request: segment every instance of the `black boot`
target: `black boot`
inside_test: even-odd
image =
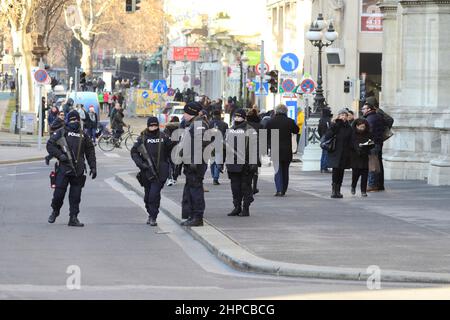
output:
[[[187,220],[184,221],[179,224],[182,226],[188,226],[186,225],[192,221],[192,217],[188,217]],[[183,217],[182,217],[183,219],[185,218]]]
[[[250,216],[249,210],[249,206],[244,206],[244,207],[241,213],[239,213],[239,216],[242,217],[246,217]]]
[[[333,183],[332,186],[332,193],[331,198],[335,199],[339,198],[337,192],[337,184]]]
[[[193,218],[193,219],[189,221],[189,219],[184,226],[191,227],[199,227],[204,225],[203,220],[202,218]]]
[[[259,175],[255,175],[253,178],[253,187],[252,185],[253,194],[255,194],[259,193],[259,189],[257,188],[258,176]]]
[[[75,227],[84,227],[84,223],[83,225],[78,219],[77,216],[70,216],[70,217],[69,221],[68,226]]]
[[[48,219],[48,223],[53,224],[56,220],[56,219],[59,215],[60,214],[59,211],[53,210],[53,212],[51,214]]]
[[[149,225],[152,227],[158,226],[157,225],[156,218],[152,217],[149,217],[147,223]]]
[[[339,199],[343,198],[343,195],[341,193],[341,184],[337,184],[336,189],[337,196]]]
[[[356,187],[353,187],[352,185],[351,190],[351,194],[354,195],[356,194]]]
[[[241,206],[235,206],[235,207],[232,212],[227,215],[229,216],[237,216],[241,213],[242,209]]]

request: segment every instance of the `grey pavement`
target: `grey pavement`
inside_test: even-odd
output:
[[[350,171],[343,188],[345,197],[342,201],[330,199],[331,175],[325,174],[301,172],[298,165],[291,168],[291,183],[287,198],[273,198],[274,191],[272,168],[263,168],[259,185],[260,192],[251,208],[250,218],[230,217],[226,215],[232,208],[231,195],[228,179],[222,177],[222,186],[213,186],[208,177],[206,199],[207,205],[206,218],[211,224],[253,255],[272,261],[324,267],[365,269],[375,264],[382,270],[434,273],[448,276],[450,269],[450,218],[447,213],[450,202],[450,187],[432,187],[421,181],[388,181],[386,193],[372,193],[365,199],[358,196],[351,196],[349,184]],[[183,183],[173,187],[165,187],[164,196],[179,204],[181,198]]]
[[[36,146],[30,147],[8,146],[0,145],[0,164],[5,164],[23,162],[37,161],[42,160],[44,163],[44,157],[48,154],[45,150],[45,145],[44,143],[40,151]]]
[[[280,276],[256,275],[237,271],[221,262],[183,229],[162,213],[158,218],[159,228],[151,228],[145,225],[146,217],[142,199],[114,181],[114,175],[134,168],[128,152],[122,150],[106,154],[97,149],[99,176],[95,182],[89,179],[83,193],[80,218],[87,226],[82,229],[67,228],[68,208],[66,203],[55,225],[49,225],[46,220],[50,212],[51,191],[48,179],[50,168],[42,162],[23,164],[0,165],[0,299],[231,299],[248,299],[265,298],[302,299],[321,294],[340,296],[344,291],[359,296],[367,296],[368,292],[365,281],[348,281],[297,279]],[[382,282],[382,290],[395,298],[403,297],[403,289],[418,290],[426,297],[435,297],[438,293],[427,284],[399,284]],[[67,268],[75,265],[81,269],[81,290],[70,290],[65,286],[69,276]]]

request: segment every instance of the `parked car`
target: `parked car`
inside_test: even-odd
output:
[[[168,121],[170,121],[173,117],[177,117],[179,120],[181,122],[183,114],[184,114],[184,108],[185,104],[184,103],[181,105],[175,105],[173,106],[171,111],[168,115]]]

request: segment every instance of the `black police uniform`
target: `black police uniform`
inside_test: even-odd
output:
[[[141,170],[139,179],[143,186],[145,191],[144,201],[149,218],[147,224],[152,226],[156,226],[156,220],[159,212],[161,196],[161,192],[169,175],[169,162],[172,143],[169,137],[159,130],[152,132],[146,129],[137,140],[131,151],[131,156],[139,169]],[[151,166],[138,149],[143,143],[148,154],[152,159],[153,165]],[[153,172],[155,168],[157,172]]]
[[[185,138],[190,139],[191,149],[190,160],[191,158],[190,164],[186,163],[183,166],[184,170],[183,171],[186,177],[186,182],[183,193],[182,204],[182,218],[187,220],[182,223],[183,226],[203,226],[203,218],[206,205],[205,204],[203,182],[207,168],[207,164],[203,158],[203,151],[210,142],[203,141],[204,132],[210,127],[203,117],[197,116],[190,120],[192,121],[182,123],[181,128],[187,129]],[[202,139],[202,162],[199,164],[195,164],[194,153],[194,139]],[[190,103],[185,106],[185,111],[198,114],[202,108],[196,103]]]
[[[80,211],[79,206],[81,199],[81,193],[86,181],[85,170],[86,172],[85,161],[85,157],[90,168],[90,173],[95,180],[96,174],[96,163],[95,148],[91,140],[82,133],[81,129],[74,130],[69,127],[65,127],[54,132],[50,137],[47,143],[47,150],[49,155],[59,160],[59,164],[56,171],[56,185],[51,206],[53,208],[53,212],[49,219],[49,223],[54,223],[60,212],[68,186],[70,185],[69,195],[70,211],[70,215],[69,226],[84,226],[78,221],[77,217]],[[65,137],[68,147],[67,151],[71,153],[73,161],[71,162],[58,142],[62,137]]]
[[[226,164],[228,175],[231,181],[231,185],[234,209],[228,216],[249,216],[249,208],[254,199],[252,185],[253,178],[258,169],[257,161],[253,164],[251,163],[253,159],[249,156],[250,148],[250,144],[258,144],[257,140],[258,134],[256,130],[245,121],[241,123],[235,123],[233,127],[228,132],[226,138],[227,149],[232,148],[234,156],[230,160],[227,150],[227,155]],[[245,146],[244,150],[239,150],[239,144],[236,142],[240,139],[245,139]]]

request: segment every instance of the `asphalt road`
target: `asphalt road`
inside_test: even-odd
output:
[[[80,220],[86,224],[86,228],[74,229],[68,227],[68,205],[64,206],[60,216],[54,225],[48,225],[47,220],[50,210],[51,191],[48,177],[50,169],[43,162],[0,166],[0,299],[217,299],[302,298],[306,294],[334,294],[338,298],[341,292],[350,292],[358,296],[358,292],[369,293],[365,282],[332,281],[288,278],[254,275],[235,271],[220,262],[202,246],[171,220],[163,215],[159,217],[159,228],[150,228],[145,224],[146,216],[141,199],[115,182],[113,178],[114,173],[133,170],[134,166],[124,150],[106,155],[97,149],[99,177],[94,181],[89,179],[83,193]],[[425,287],[416,285],[382,283],[382,290]]]

